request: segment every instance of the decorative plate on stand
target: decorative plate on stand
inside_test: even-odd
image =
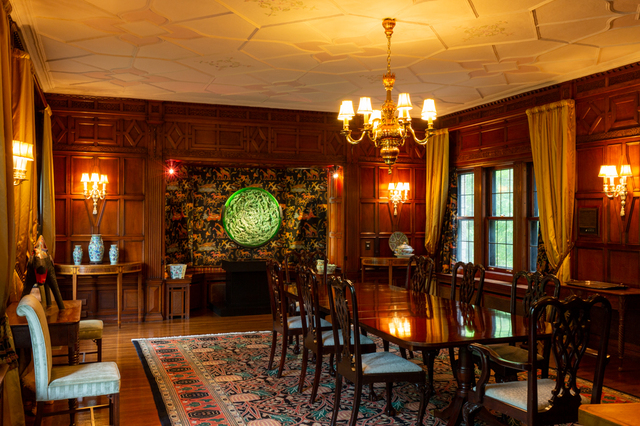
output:
[[[389,245],[392,251],[395,253],[397,247],[403,244],[408,244],[409,241],[407,236],[404,233],[397,231],[393,233],[392,233],[389,239]]]

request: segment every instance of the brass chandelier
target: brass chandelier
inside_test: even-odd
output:
[[[408,93],[400,93],[397,107],[392,99],[391,94],[395,81],[395,74],[391,73],[390,61],[391,55],[391,37],[396,23],[395,19],[385,18],[382,23],[387,39],[387,72],[383,77],[383,82],[386,92],[386,99],[379,110],[372,110],[370,97],[361,97],[357,113],[364,115],[364,125],[361,136],[357,139],[352,138],[348,123],[354,116],[353,104],[351,100],[342,101],[338,118],[343,121],[343,128],[342,133],[350,144],[358,144],[367,136],[380,151],[383,160],[389,167],[389,174],[391,174],[391,167],[396,161],[399,154],[399,148],[403,146],[410,133],[417,144],[426,145],[434,136],[433,121],[437,117],[434,99],[426,99],[423,106],[421,118],[428,122],[425,138],[420,140],[416,135],[411,125],[411,117],[409,111],[413,108]]]

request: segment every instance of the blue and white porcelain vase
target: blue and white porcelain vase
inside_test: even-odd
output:
[[[116,244],[112,244],[109,251],[109,256],[110,262],[113,266],[114,265],[118,263],[119,251],[118,247]]]
[[[100,234],[92,234],[90,242],[88,247],[89,251],[89,258],[91,263],[101,263],[103,258],[104,252],[104,246],[103,241]]]
[[[80,265],[82,261],[83,251],[81,245],[75,245],[75,247],[73,251],[73,260],[75,265]]]

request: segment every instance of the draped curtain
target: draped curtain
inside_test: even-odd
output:
[[[561,281],[565,282],[570,279],[569,255],[572,245],[572,234],[574,199],[576,180],[576,131],[575,102],[570,99],[526,110],[528,119],[535,175],[538,193],[539,218],[542,238],[545,244],[545,251],[552,269]]]
[[[11,91],[11,60],[10,27],[8,18],[11,8],[9,0],[2,0],[2,8],[0,8],[0,135],[2,148],[0,152],[0,216],[0,363],[9,365],[10,369],[5,377],[4,385],[3,412],[2,424],[16,426],[25,424],[17,365],[17,360],[10,328],[7,320],[6,313],[13,276],[15,256],[14,207],[13,162],[12,142],[13,138]]]
[[[447,204],[447,200],[449,180],[449,136],[448,129],[437,130],[433,138],[433,140],[426,145],[426,202],[425,247],[430,257],[435,258],[440,240],[440,233],[445,210]]]
[[[458,191],[457,187],[458,177],[457,169],[452,166],[448,179],[448,194],[446,207],[442,227],[441,248],[439,254],[439,258],[438,271],[444,273],[450,273],[452,265],[456,263],[457,209]]]
[[[36,160],[27,162],[27,180],[14,187],[15,201],[15,210],[14,214],[16,238],[16,248],[15,271],[13,284],[10,294],[10,301],[17,301],[22,292],[23,285],[26,274],[27,254],[32,252],[37,230],[37,197]],[[35,146],[34,82],[29,55],[21,50],[13,49],[12,62],[12,87],[13,139]],[[36,149],[33,149],[34,160],[36,157]]]
[[[55,224],[55,194],[54,177],[53,154],[53,146],[51,124],[51,117],[52,113],[51,109],[48,105],[44,111],[41,159],[41,191],[42,213],[42,235],[47,245],[48,253],[51,257],[51,259],[55,259],[55,237],[56,233]]]

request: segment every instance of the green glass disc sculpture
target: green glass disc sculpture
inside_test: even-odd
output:
[[[222,223],[225,230],[230,239],[240,246],[251,248],[259,247],[270,241],[279,231],[282,221],[282,213],[280,205],[272,194],[261,188],[248,187],[239,190],[232,194],[225,203],[222,214]]]

